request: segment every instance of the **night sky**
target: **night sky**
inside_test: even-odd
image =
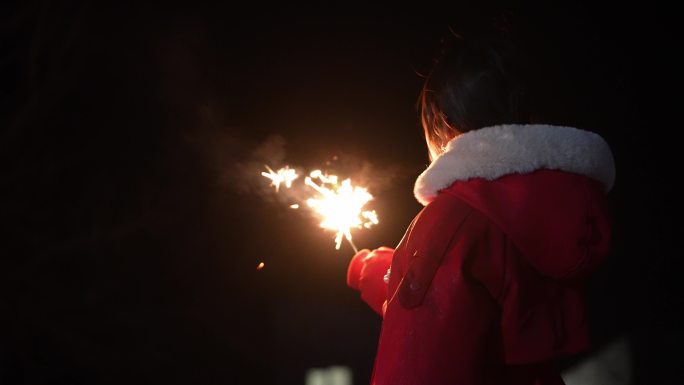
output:
[[[544,69],[539,73],[545,96],[536,101],[548,111],[547,123],[575,126],[600,133],[611,145],[617,165],[617,183],[609,196],[614,223],[614,248],[606,264],[589,281],[591,321],[597,348],[625,335],[632,343],[636,384],[672,384],[683,379],[681,352],[683,345],[680,239],[683,232],[674,186],[681,173],[675,145],[680,117],[673,117],[679,80],[672,12],[652,5],[600,9],[567,1],[541,7],[523,2],[470,6],[455,1],[448,7],[425,3],[387,7],[351,4],[316,6],[217,3],[203,6],[173,1],[155,5],[36,1],[2,6],[0,65],[0,231],[0,384],[303,384],[306,369],[341,364],[353,368],[355,384],[366,384],[370,376],[381,320],[345,283],[346,268],[353,251],[347,243],[335,251],[332,233],[321,230],[314,216],[290,209],[259,174],[264,165],[327,169],[351,177],[370,188],[381,224],[353,234],[359,248],[394,247],[420,206],[412,196],[413,181],[429,162],[415,105],[423,78],[449,28],[467,37],[502,29],[514,32]]]

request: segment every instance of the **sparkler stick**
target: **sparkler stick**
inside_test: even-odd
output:
[[[348,241],[355,253],[355,254],[359,254],[357,253],[359,252],[357,248],[353,242],[351,238],[347,238]]]

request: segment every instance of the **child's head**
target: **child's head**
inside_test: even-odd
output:
[[[452,139],[462,133],[488,126],[503,124],[518,124],[529,123],[530,119],[529,95],[525,73],[525,61],[520,53],[511,42],[501,38],[480,38],[471,40],[451,35],[444,46],[431,71],[426,78],[418,102],[423,127],[431,159],[441,154],[447,143]]]

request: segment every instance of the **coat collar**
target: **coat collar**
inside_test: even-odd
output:
[[[554,169],[583,175],[601,181],[607,193],[612,187],[615,179],[615,166],[611,150],[606,141],[598,134],[572,127],[536,124],[527,125],[503,125],[486,127],[459,135],[448,143],[445,152],[435,159],[423,173],[418,177],[414,187],[414,195],[421,204],[426,205],[443,189],[448,187],[455,182],[476,178],[491,180],[513,173],[525,174],[540,169]]]

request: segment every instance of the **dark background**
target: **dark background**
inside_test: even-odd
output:
[[[549,110],[549,123],[572,125],[601,133],[612,147],[617,165],[617,182],[610,196],[615,225],[615,245],[608,262],[589,283],[592,322],[597,349],[623,335],[630,339],[635,384],[672,384],[682,382],[681,252],[675,239],[682,236],[674,185],[680,174],[676,146],[680,117],[673,117],[679,84],[672,12],[653,3],[600,8],[568,1],[543,6],[517,2],[477,6],[421,4],[401,6],[311,6],[221,3],[212,5],[172,2],[155,5],[35,2],[2,5],[0,80],[0,301],[0,384],[303,384],[305,369],[340,364],[353,368],[356,385],[368,382],[381,320],[345,284],[346,266],[353,252],[346,243],[336,252],[331,234],[318,229],[314,219],[279,202],[258,175],[264,163],[314,168],[332,160],[331,170],[361,175],[373,194],[381,225],[354,235],[359,247],[395,246],[420,206],[412,196],[412,182],[428,163],[415,105],[424,74],[449,27],[471,37],[492,27],[512,29],[542,64],[546,96],[538,101]]]

